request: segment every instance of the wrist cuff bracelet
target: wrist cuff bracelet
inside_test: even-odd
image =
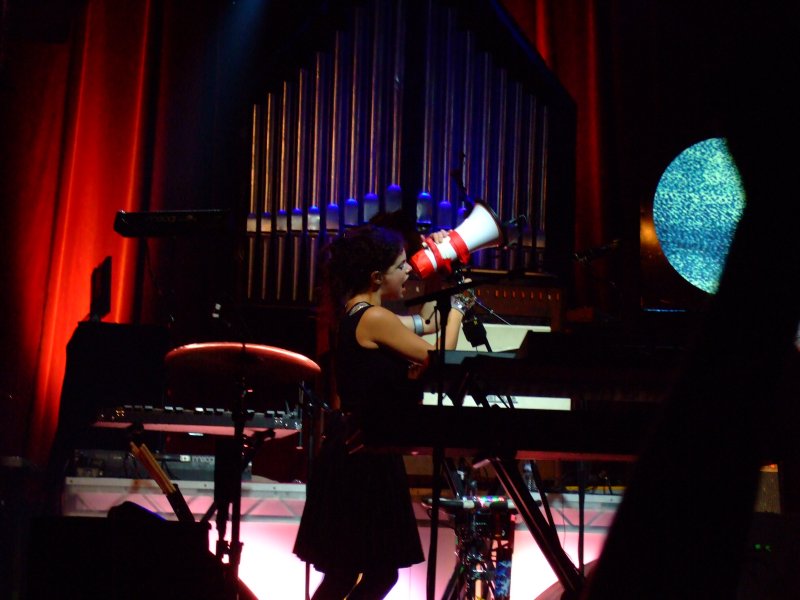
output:
[[[419,314],[412,315],[414,333],[421,336],[424,332],[423,320]]]

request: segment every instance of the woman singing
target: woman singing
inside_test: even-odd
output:
[[[347,441],[358,428],[358,413],[365,408],[381,411],[390,420],[394,410],[420,402],[423,393],[418,383],[408,375],[427,365],[429,351],[436,349],[416,333],[420,328],[410,319],[402,319],[381,305],[384,299],[402,298],[410,270],[402,237],[394,231],[370,225],[352,229],[328,246],[323,267],[331,301],[339,307],[333,354],[335,381],[341,409],[330,422],[307,486],[307,500],[293,551],[325,575],[312,600],[378,600],[384,598],[396,583],[399,569],[424,561],[402,456],[387,453],[351,452]],[[457,297],[448,316],[446,348],[455,348],[463,313],[470,303],[470,295]]]

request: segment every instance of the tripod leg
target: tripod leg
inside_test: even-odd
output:
[[[584,579],[562,547],[557,534],[551,524],[547,522],[533,501],[514,460],[497,457],[489,459],[506,492],[516,506],[521,516],[542,552],[560,581],[569,597],[577,597],[584,583]]]
[[[221,561],[228,553],[228,544],[226,539],[227,529],[227,524],[229,516],[227,503],[218,505],[217,514],[216,525],[218,537],[216,544],[216,555]]]
[[[217,510],[216,526],[219,540],[217,546],[218,555],[227,554],[228,547],[225,541],[231,506],[235,498],[236,492],[236,487],[240,477],[240,464],[241,458],[234,440],[222,438],[216,441],[215,465],[214,500]]]
[[[461,565],[457,563],[440,600],[459,600],[459,593],[463,586],[463,583],[461,571]]]

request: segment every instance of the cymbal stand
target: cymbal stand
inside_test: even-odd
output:
[[[320,398],[302,381],[300,385],[302,399],[300,403],[303,411],[304,416],[308,419],[309,425],[309,432],[305,440],[307,451],[307,482],[311,477],[315,453],[316,451],[316,437],[317,425],[319,421],[319,412],[329,413],[333,410],[324,400]],[[310,563],[306,562],[305,565],[304,598],[310,600],[310,589],[311,567]]]
[[[244,427],[248,416],[244,408],[244,399],[250,391],[242,380],[241,391],[237,395],[232,410],[232,417],[234,425],[233,438],[217,440],[215,463],[215,501],[217,512],[216,522],[218,534],[216,553],[221,562],[227,555],[228,567],[226,574],[228,589],[232,591],[231,597],[236,599],[239,582],[238,573],[242,548],[240,537],[241,507],[241,476],[244,466]],[[229,542],[225,539],[228,519],[231,525],[231,538]]]
[[[246,438],[244,445],[243,456],[240,466],[240,474],[243,474],[247,467],[252,461],[264,441],[275,437],[275,432],[272,428],[267,430],[256,432],[252,435]],[[218,507],[216,498],[211,504],[201,520],[204,523],[208,523],[216,512]],[[216,467],[215,469],[215,480],[216,478]]]

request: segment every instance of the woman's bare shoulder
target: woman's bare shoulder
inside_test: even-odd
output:
[[[398,316],[393,312],[382,306],[376,305],[372,305],[366,309],[362,317],[362,322],[365,320],[372,323],[394,323],[395,321],[399,322]]]

